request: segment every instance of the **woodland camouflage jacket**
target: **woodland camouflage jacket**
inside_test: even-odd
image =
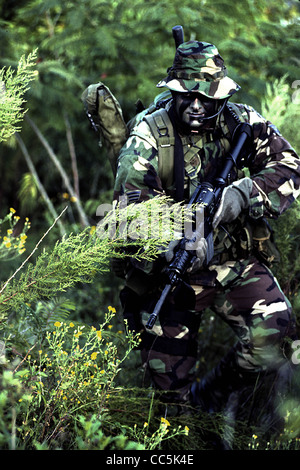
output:
[[[276,218],[287,209],[298,196],[300,192],[300,159],[289,143],[283,138],[275,127],[256,112],[253,108],[246,105],[236,105],[242,118],[253,126],[253,142],[252,155],[247,173],[253,179],[253,185],[247,222],[243,218],[227,226],[228,234],[235,234],[235,240],[239,235],[237,231],[237,225],[241,226],[251,221],[259,221],[262,217]],[[118,199],[122,195],[127,195],[129,202],[139,202],[163,194],[172,195],[172,188],[165,188],[161,180],[158,169],[158,159],[157,144],[146,122],[142,120],[135,128],[120,153],[114,191],[114,199]],[[186,199],[188,200],[196,180],[203,181],[216,175],[220,168],[222,158],[230,148],[230,133],[225,121],[224,114],[220,114],[213,131],[207,131],[204,135],[182,136],[186,175],[185,180]],[[234,247],[228,248],[228,236],[224,233],[215,234],[215,258],[208,270],[206,269],[193,276],[193,284],[213,285],[216,278],[224,285],[243,273],[249,261]],[[231,179],[227,184],[245,175],[238,171],[231,173]]]

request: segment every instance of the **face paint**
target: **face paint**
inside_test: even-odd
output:
[[[196,130],[203,126],[206,121],[215,115],[217,109],[220,104],[219,100],[215,100],[207,98],[203,95],[196,93],[174,93],[175,108],[178,116],[184,124],[189,126],[192,129]]]

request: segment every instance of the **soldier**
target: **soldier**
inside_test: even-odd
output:
[[[168,178],[163,177],[157,135],[146,116],[134,129],[120,153],[115,184],[114,199],[126,196],[129,203],[135,203],[165,194],[176,200],[188,201],[196,183],[207,180],[212,181],[222,165],[222,160],[231,147],[234,122],[244,121],[252,124],[253,134],[246,174],[236,168],[230,175],[214,220],[214,257],[208,266],[203,266],[206,244],[202,239],[197,252],[199,262],[188,274],[182,286],[169,296],[152,330],[146,330],[145,326],[159,295],[159,277],[161,262],[154,263],[151,268],[132,262],[126,272],[126,285],[121,295],[125,315],[133,329],[143,328],[141,352],[143,364],[147,365],[156,389],[173,392],[170,399],[182,404],[191,402],[209,411],[219,411],[231,393],[249,383],[255,384],[259,375],[279,371],[290,366],[285,347],[288,342],[295,337],[295,326],[290,305],[267,264],[276,256],[264,218],[275,219],[287,209],[299,194],[300,176],[300,160],[291,146],[273,125],[262,117],[251,106],[232,103],[228,101],[240,88],[229,76],[223,60],[214,44],[189,40],[177,48],[173,66],[169,68],[167,77],[159,82],[157,87],[165,87],[172,93],[165,104],[163,115],[160,108],[153,113],[154,118],[160,116],[170,118],[162,125],[175,135],[175,148],[170,144],[168,152],[174,151],[174,165],[167,170]],[[199,382],[195,382],[194,374],[197,355],[197,338],[201,313],[208,307],[231,326],[237,337],[237,343],[211,372]],[[173,257],[172,245],[166,254],[167,261]]]

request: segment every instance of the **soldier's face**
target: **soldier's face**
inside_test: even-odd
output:
[[[217,101],[212,99],[207,98],[203,95],[196,93],[192,92],[190,93],[174,93],[175,108],[178,116],[184,124],[188,125],[192,129],[196,130],[202,127],[208,121],[202,119],[214,115],[217,107]]]

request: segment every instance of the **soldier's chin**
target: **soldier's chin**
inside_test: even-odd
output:
[[[192,132],[204,132],[204,131],[209,129],[210,131],[213,127],[214,121],[215,121],[213,117],[206,117],[205,115],[205,119],[200,118],[195,121],[196,120],[191,120],[189,124],[189,127]]]
[[[204,119],[201,117],[200,117],[196,119],[190,119],[189,126],[193,129],[197,129],[201,127],[205,124],[206,120],[202,120]]]

